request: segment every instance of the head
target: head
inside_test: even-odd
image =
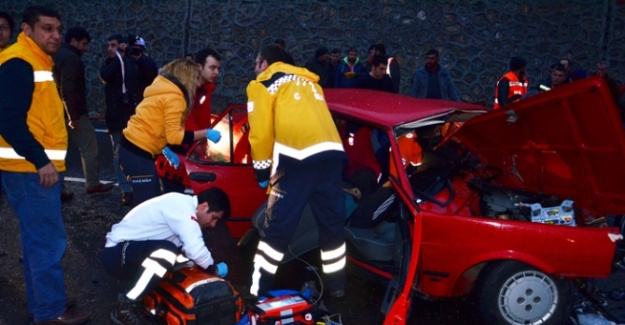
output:
[[[319,47],[318,47],[315,52],[315,56],[318,62],[324,63],[328,61],[329,57],[329,52],[327,48],[323,46]]]
[[[195,58],[195,61],[198,65],[200,69],[200,76],[199,83],[204,84],[210,82],[215,82],[218,77],[220,72],[221,63],[221,58],[217,52],[209,48],[205,48],[198,52]]]
[[[340,60],[340,50],[336,48],[335,48],[330,51],[330,57],[333,64],[335,64],[339,62]]]
[[[370,45],[367,51],[367,52],[369,56],[370,61],[376,53],[376,48],[375,50],[376,45],[375,44],[371,44],[373,45]]]
[[[65,35],[65,43],[66,43],[77,49],[81,56],[88,50],[88,45],[91,40],[89,33],[83,28],[79,27],[75,27],[68,30]]]
[[[269,45],[262,48],[260,52],[257,56],[255,62],[255,68],[254,70],[257,75],[264,71],[267,67],[276,62],[286,62],[286,55],[283,49],[278,46],[274,45]]]
[[[604,77],[608,76],[609,64],[608,65],[607,61],[600,61],[597,63],[597,67],[596,74],[600,76]]]
[[[386,73],[387,67],[387,61],[386,56],[377,54],[373,56],[372,60],[372,64],[370,74],[373,78],[378,79],[382,79]]]
[[[128,47],[125,52],[126,52],[126,54],[131,56],[137,58],[144,54],[146,45],[145,41],[141,36],[137,35],[129,35],[128,38]]]
[[[552,87],[556,87],[561,85],[564,84],[567,79],[567,71],[565,66],[561,64],[557,64],[557,65],[551,69],[551,85]]]
[[[511,71],[518,75],[520,75],[524,73],[527,62],[524,58],[517,56],[510,58],[510,65],[509,63],[510,71]]]
[[[567,72],[571,70],[572,66],[572,64],[570,60],[568,59],[561,59],[559,63],[564,66]]]
[[[15,24],[13,19],[8,13],[0,11],[0,49],[4,48],[8,46],[12,36],[12,32]]]
[[[430,49],[430,50],[426,52],[426,67],[431,68],[433,68],[437,66],[439,61],[439,53],[438,51],[434,49]]]
[[[284,39],[277,39],[274,41],[274,45],[277,46],[283,50],[285,50],[286,46],[286,43]]]
[[[200,72],[196,63],[195,62],[191,62],[185,59],[177,59],[163,66],[160,72],[161,75],[174,77],[177,81],[181,83],[185,89],[186,93],[186,99],[188,104],[191,105],[191,96],[195,93]]]
[[[48,7],[40,6],[30,6],[24,11],[21,27],[23,34],[32,39],[37,46],[48,55],[52,55],[56,53],[60,47],[61,43],[62,26],[59,14],[54,10]]]
[[[186,54],[185,55],[185,59],[192,61],[195,61],[194,56],[192,53],[188,53]]]
[[[116,56],[116,53],[120,47],[120,44],[125,44],[123,38],[120,34],[116,34],[111,36],[107,39],[107,51],[108,57],[112,58]]]
[[[220,189],[214,187],[199,193],[197,196],[198,204],[196,211],[196,215],[201,228],[214,228],[219,220],[226,220],[230,214],[230,202],[226,193]]]
[[[355,63],[358,57],[358,52],[356,48],[353,47],[349,49],[347,53],[347,59],[349,63]]]
[[[384,44],[375,44],[375,54],[386,56],[387,54],[386,49]]]

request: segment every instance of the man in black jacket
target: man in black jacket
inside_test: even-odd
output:
[[[119,185],[122,192],[122,204],[131,205],[132,201],[132,189],[121,170],[117,154],[122,130],[126,127],[128,121],[135,112],[135,108],[143,98],[143,92],[147,86],[151,84],[158,74],[158,68],[155,62],[145,54],[145,41],[137,35],[129,37],[129,42],[124,41],[121,35],[117,34],[112,36],[107,39],[108,46],[107,51],[108,57],[100,68],[100,78],[105,84],[105,92],[106,110],[105,117],[108,130],[113,146],[114,165]]]
[[[114,185],[101,183],[99,179],[98,160],[98,147],[94,128],[89,118],[86,99],[87,93],[86,88],[85,67],[80,57],[87,51],[91,38],[88,32],[80,27],[73,27],[66,32],[65,41],[61,48],[53,57],[55,65],[53,69],[54,77],[66,111],[68,138],[79,148],[86,185],[86,193],[91,194],[110,191]]]

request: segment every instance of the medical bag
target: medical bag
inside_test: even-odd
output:
[[[248,311],[237,325],[280,325],[293,324],[310,325],[315,324],[315,314],[318,313],[315,309],[306,292],[302,293],[290,290],[273,290],[267,295],[270,297],[261,297],[256,304],[248,307]]]
[[[153,291],[144,297],[143,301],[144,307],[144,312],[150,320],[157,324],[180,325],[231,325],[237,323],[241,318],[244,308],[242,298],[229,282],[219,276],[208,273],[196,266],[191,266],[168,272]]]

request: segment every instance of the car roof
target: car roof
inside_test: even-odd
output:
[[[359,118],[359,119],[390,128],[408,122],[415,121],[435,116],[440,116],[457,110],[464,111],[486,111],[485,107],[477,105],[451,101],[427,99],[420,99],[408,96],[393,93],[362,89],[325,89],[324,93],[327,104],[332,112]]]

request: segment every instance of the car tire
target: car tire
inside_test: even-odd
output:
[[[548,325],[565,324],[572,311],[572,284],[569,280],[557,279],[531,266],[518,262],[508,261],[497,264],[486,270],[485,274],[481,275],[477,294],[479,313],[484,324],[537,324]]]

